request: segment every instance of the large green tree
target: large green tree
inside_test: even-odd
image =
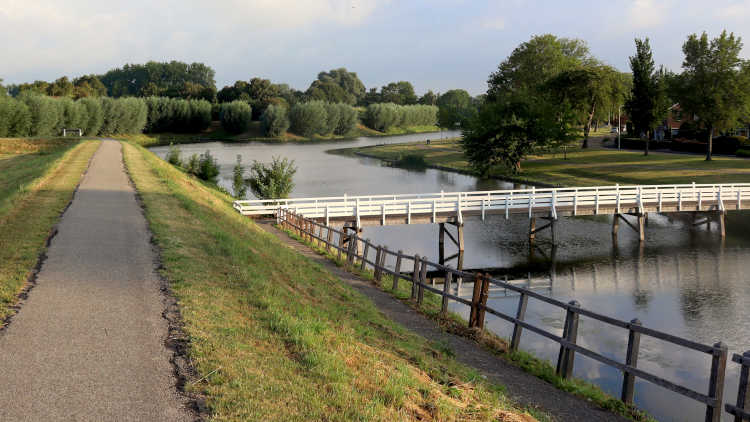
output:
[[[143,64],[127,64],[120,68],[112,69],[100,77],[101,82],[107,87],[108,94],[113,97],[128,96],[163,96],[202,99],[213,101],[216,94],[215,71],[210,67],[202,63],[186,63],[175,61],[161,63],[152,61]]]
[[[396,82],[392,82],[382,87],[380,95],[381,102],[392,103],[400,105],[411,105],[417,103],[417,98],[412,84],[407,81],[400,81]]]
[[[708,36],[705,32],[700,36],[692,33],[682,47],[684,55],[683,71],[677,82],[677,97],[683,110],[697,118],[700,125],[708,131],[708,140],[705,160],[710,161],[712,157],[712,144],[715,131],[732,128],[747,114],[750,97],[750,71],[748,71],[748,63],[739,57],[742,47],[741,38],[723,31],[719,37],[709,41]]]
[[[453,128],[457,126],[463,126],[474,114],[476,110],[473,104],[472,98],[467,91],[460,89],[450,90],[439,96],[436,104],[439,108],[438,119],[439,125],[444,128]]]
[[[320,72],[316,80],[312,82],[306,93],[313,99],[331,102],[345,102],[352,105],[356,104],[362,100],[365,94],[365,87],[355,72],[350,72],[343,68],[331,70],[327,72]],[[333,88],[333,86],[338,86],[340,90]],[[326,97],[326,95],[331,95],[331,97]]]
[[[636,54],[629,59],[633,82],[630,97],[626,104],[626,109],[637,133],[646,133],[646,147],[643,154],[648,155],[649,149],[649,141],[655,127],[664,117],[667,111],[663,97],[665,96],[663,72],[661,73],[656,70],[648,38],[644,40],[635,38]]]

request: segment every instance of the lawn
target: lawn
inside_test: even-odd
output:
[[[148,222],[160,251],[162,270],[179,302],[190,344],[189,356],[203,379],[188,387],[206,395],[212,421],[268,420],[302,421],[313,420],[342,421],[430,420],[450,421],[511,420],[519,412],[505,397],[501,386],[488,384],[477,372],[456,362],[448,348],[428,342],[382,316],[371,302],[318,265],[288,247],[231,208],[231,198],[176,169],[140,146],[124,143],[125,162],[145,206]]]
[[[715,157],[713,161],[707,163],[701,155],[694,155],[651,152],[648,157],[637,151],[621,151],[606,149],[596,149],[584,150],[576,149],[567,153],[565,158],[561,153],[532,156],[523,161],[520,174],[512,174],[498,165],[489,172],[491,177],[510,178],[518,181],[557,186],[579,186],[625,184],[653,184],[702,183],[737,183],[750,181],[750,160],[731,157]],[[396,161],[410,155],[422,156],[426,164],[462,172],[473,173],[462,151],[458,139],[435,141],[429,145],[401,144],[338,150],[342,153],[359,153],[391,161]]]
[[[31,139],[0,139],[0,321],[5,320],[10,314],[28,278],[46,247],[46,240],[54,224],[59,220],[61,213],[72,198],[73,193],[98,145],[99,141],[82,141]]]

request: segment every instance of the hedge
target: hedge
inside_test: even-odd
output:
[[[243,101],[237,100],[230,103],[224,103],[221,107],[220,118],[223,128],[228,132],[236,134],[241,133],[246,131],[252,119],[252,110],[249,104]]]
[[[290,123],[287,114],[287,108],[281,105],[274,105],[272,104],[267,107],[261,117],[261,125],[265,135],[271,137],[278,137],[283,135],[288,130]]]
[[[145,99],[148,109],[148,121],[146,127],[146,132],[165,132],[190,133],[203,131],[209,127],[212,119],[212,104],[205,100],[188,100],[175,98],[161,97],[149,97]]]
[[[431,125],[435,125],[437,121],[438,107],[429,105],[397,105],[393,103],[376,103],[368,106],[364,114],[363,122],[369,127],[373,129],[385,132],[394,127],[426,126]]]

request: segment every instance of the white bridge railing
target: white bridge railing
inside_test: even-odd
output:
[[[355,219],[359,225],[360,218],[380,217],[384,225],[387,216],[405,216],[408,224],[414,216],[434,218],[448,214],[455,215],[458,222],[462,222],[464,213],[481,216],[483,220],[486,213],[511,215],[528,212],[529,218],[535,213],[548,211],[554,219],[561,210],[576,216],[582,209],[588,214],[631,212],[643,212],[644,206],[661,211],[663,205],[669,204],[673,210],[683,211],[683,205],[688,203],[692,206],[684,211],[704,210],[708,204],[721,211],[726,210],[725,203],[731,203],[731,209],[742,209],[744,200],[750,209],[750,183],[730,184],[692,184],[676,185],[607,186],[568,188],[535,188],[516,190],[429,193],[425,194],[381,195],[300,198],[273,200],[242,200],[234,202],[234,208],[244,215],[274,215],[279,208],[289,209],[308,218],[325,219]]]

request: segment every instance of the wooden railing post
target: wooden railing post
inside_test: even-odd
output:
[[[382,253],[382,246],[377,246],[376,251],[376,256],[374,270],[374,276],[375,280],[379,283],[381,280],[381,269],[380,265]]]
[[[356,253],[355,249],[356,241],[355,239],[354,241],[352,236],[349,237],[349,238],[347,250],[347,261],[346,265],[347,269],[351,269],[352,266],[354,262],[354,258]]]
[[[333,231],[332,231],[330,226],[326,226],[327,230],[326,244],[326,248],[330,253],[333,242]]]
[[[414,257],[414,262],[412,276],[412,280],[411,299],[414,300],[417,298],[417,286],[419,278],[420,264],[420,256],[416,253]]]
[[[395,273],[393,277],[392,291],[397,291],[400,277],[403,250],[398,250],[398,255],[396,259],[395,269]]]
[[[341,232],[339,233],[338,244],[338,252],[337,254],[339,262],[342,258],[342,251],[345,239],[345,232]]]
[[[421,267],[418,286],[418,290],[417,303],[422,305],[424,293],[424,286],[426,282],[427,263],[425,259],[421,263]]]
[[[470,313],[469,322],[469,328],[475,328],[478,324],[478,317],[479,305],[481,296],[481,292],[483,284],[483,277],[481,273],[477,273],[474,277],[473,292],[472,296]]]
[[[516,316],[517,321],[523,321],[524,319],[528,301],[528,295],[524,292],[520,293],[519,301]],[[520,341],[521,336],[523,328],[517,323],[515,323],[510,345],[511,351],[517,351],[519,347]]]
[[[575,309],[581,306],[576,300],[570,302],[566,313],[566,317],[564,325],[563,339],[572,344],[576,344],[577,336],[579,315]],[[567,379],[572,376],[574,363],[575,352],[564,344],[560,347],[556,371],[557,375]]]
[[[477,327],[483,330],[485,321],[486,307],[489,295],[489,275],[486,273],[482,279],[478,308]]]
[[[640,337],[641,333],[630,328],[629,331],[628,343],[626,355],[626,365],[633,367],[637,367],[637,362],[639,353]],[[634,391],[635,375],[626,371],[623,374],[623,381],[621,393],[621,400],[627,404],[632,404],[634,397]],[[630,323],[631,326],[642,326],[641,322],[637,319],[633,319]]]
[[[366,267],[366,262],[368,253],[369,253],[370,242],[369,238],[364,241],[364,245],[362,259],[360,265],[360,271],[364,271]]]
[[[743,363],[741,363],[740,377],[739,379],[738,394],[736,404],[736,408],[742,411],[746,411],[750,410],[750,391],[748,387],[750,375],[750,366]],[[743,352],[742,358],[746,359],[750,359],[750,351]],[[734,422],[743,422],[743,418],[737,414],[734,419]]]
[[[720,422],[723,408],[723,393],[728,349],[727,345],[722,342],[717,342],[714,346],[709,384],[708,396],[716,401],[712,404],[707,405],[705,421],[709,422]]]
[[[448,308],[448,301],[449,299],[447,295],[449,294],[452,280],[452,272],[446,270],[444,281],[442,294],[441,311],[441,315],[444,316],[447,314]]]

